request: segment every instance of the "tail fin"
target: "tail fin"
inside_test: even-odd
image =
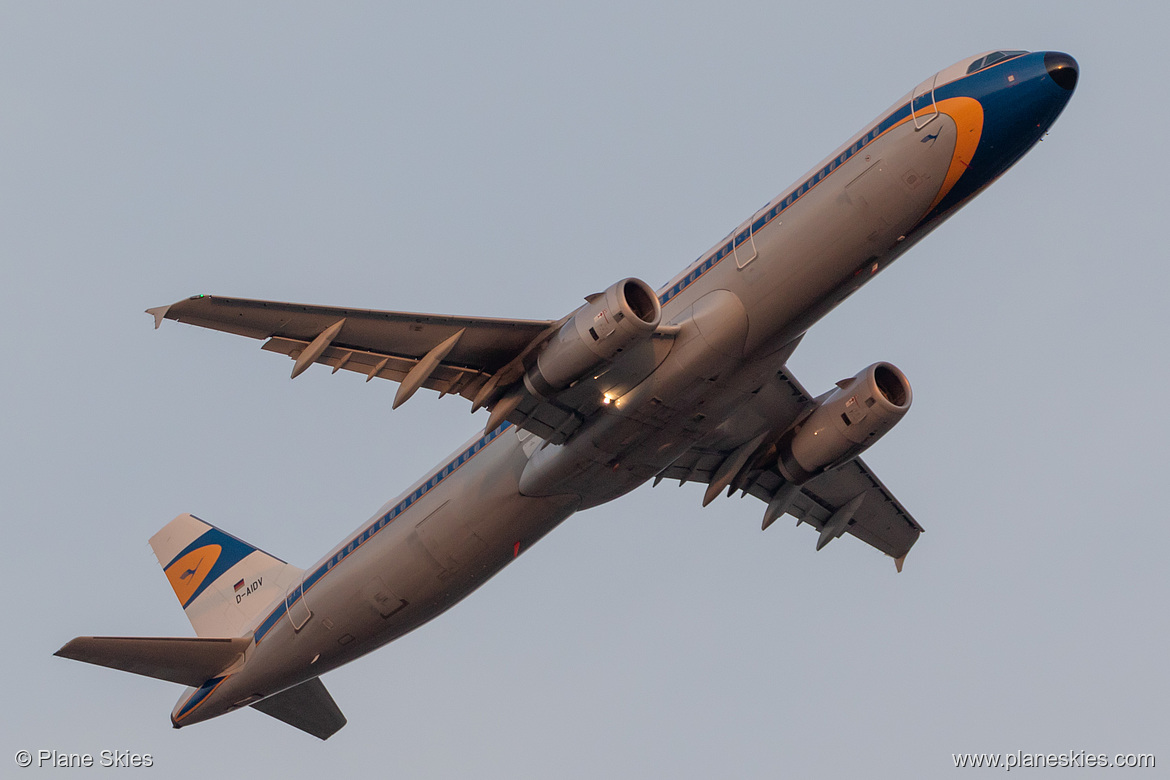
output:
[[[171,521],[150,539],[150,544],[192,626],[199,637],[231,637],[245,634],[273,602],[283,597],[289,587],[301,579],[302,571],[189,514],[183,514]]]

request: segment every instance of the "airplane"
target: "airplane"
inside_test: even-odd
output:
[[[293,379],[315,364],[398,382],[394,409],[422,388],[463,397],[489,414],[485,427],[305,570],[291,565],[188,513],[176,517],[149,541],[197,637],[77,637],[55,655],[188,685],[170,715],[176,729],[249,706],[324,740],[347,723],[320,676],[412,631],[467,597],[574,512],[609,502],[652,480],[705,483],[704,507],[725,491],[749,494],[764,502],[763,530],[785,513],[817,531],[816,550],[847,533],[893,558],[898,572],[923,529],[859,456],[906,415],[913,397],[906,375],[888,362],[876,362],[814,397],[785,366],[810,327],[997,179],[1044,136],[1074,93],[1078,63],[1066,53],[999,50],[964,59],[926,79],[657,291],[638,278],[623,278],[559,320],[516,320],[341,308],[200,295],[149,311],[157,328],[166,319],[263,340],[263,349],[293,358]]]

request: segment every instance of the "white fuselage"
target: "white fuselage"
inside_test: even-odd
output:
[[[552,445],[508,423],[468,442],[306,571],[303,583],[278,602],[255,629],[255,643],[244,660],[193,707],[181,701],[173,716],[177,726],[204,720],[313,678],[408,633],[456,604],[577,510],[610,501],[655,476],[693,446],[728,434],[733,415],[754,403],[754,393],[782,367],[806,329],[937,225],[965,200],[936,209],[971,160],[971,133],[987,126],[982,112],[976,129],[968,103],[944,104],[930,94],[920,120],[907,112],[910,94],[659,290],[663,322],[675,335],[626,352],[602,377],[607,405],[562,445]],[[981,171],[981,188],[1003,170]],[[747,430],[734,433],[743,440],[753,434]]]

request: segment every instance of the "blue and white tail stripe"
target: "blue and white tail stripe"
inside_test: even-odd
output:
[[[199,637],[235,637],[244,635],[260,614],[294,582],[299,581],[301,570],[189,514],[184,514],[174,519],[150,539],[150,543],[178,600]]]

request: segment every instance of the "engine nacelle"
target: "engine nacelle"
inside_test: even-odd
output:
[[[628,278],[614,284],[604,292],[591,297],[585,305],[579,308],[540,352],[535,363],[525,374],[524,383],[528,391],[539,397],[548,397],[616,358],[626,347],[640,339],[649,337],[658,326],[661,316],[661,309],[657,296],[647,283],[635,278]]]
[[[905,375],[891,364],[880,362],[868,367],[850,379],[839,382],[836,389],[818,398],[815,410],[797,426],[782,436],[778,444],[778,469],[791,483],[800,484],[857,456],[892,428],[908,412],[912,399],[911,389]]]

